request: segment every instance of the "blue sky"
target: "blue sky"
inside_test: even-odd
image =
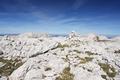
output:
[[[0,0],[0,33],[14,33],[33,32],[45,32],[59,34],[68,33],[72,31],[76,31],[82,34],[90,33],[105,34],[110,34],[119,35],[120,33],[120,0]]]

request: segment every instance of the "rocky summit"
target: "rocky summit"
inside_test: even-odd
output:
[[[48,35],[50,34],[36,33],[26,33],[18,35],[0,36],[0,80],[120,80],[120,37],[112,38],[110,39],[105,36],[93,34],[85,35],[84,36],[74,32],[73,32],[68,35],[69,36],[63,37],[52,37]]]

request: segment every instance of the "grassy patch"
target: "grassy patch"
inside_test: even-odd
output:
[[[0,57],[0,62],[1,62],[6,65],[3,65],[5,66],[0,67],[0,75],[4,76],[8,76],[15,70],[23,64],[21,61],[21,60],[16,59],[14,60],[8,60],[1,58]]]
[[[106,74],[110,77],[115,77],[117,73],[114,67],[111,67],[109,64],[105,63],[107,64],[103,63],[99,63],[100,66]]]
[[[96,40],[94,41],[99,41],[100,40],[98,35],[97,37],[96,35]]]
[[[87,57],[83,58],[80,58],[81,61],[79,62],[82,64],[84,64],[93,60],[93,57]]]
[[[56,80],[74,80],[74,76],[71,72],[70,74],[70,67],[66,67],[60,75],[60,76],[57,77]]]
[[[69,47],[69,45],[67,44],[63,44],[59,43],[57,47],[58,48],[62,48]]]
[[[85,51],[85,54],[86,52],[89,56],[93,55],[95,55],[97,54],[89,51]]]
[[[76,50],[72,50],[77,53],[81,53],[81,51]]]

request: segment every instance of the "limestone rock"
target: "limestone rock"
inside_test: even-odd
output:
[[[0,80],[6,80],[7,77],[9,77],[9,80],[50,80],[65,79],[84,80],[114,80],[120,80],[120,52],[120,40],[118,39],[108,39],[107,37],[103,36],[99,36],[94,34],[90,34],[86,36],[82,36],[77,33],[73,32],[67,37],[48,37],[40,34],[40,35],[36,33],[27,33],[19,35],[13,36],[2,36],[0,39],[0,54],[1,54],[3,58],[10,60],[14,60],[19,58],[24,64],[13,71],[9,76],[5,76],[5,78],[3,74]],[[0,57],[0,63],[4,63],[4,62]],[[1,66],[6,66],[4,65],[0,65]]]

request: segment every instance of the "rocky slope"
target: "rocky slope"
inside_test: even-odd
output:
[[[0,80],[120,80],[120,40],[117,36],[117,38],[109,39],[107,37],[103,36],[98,36],[94,34],[90,34],[85,36],[82,36],[74,32],[68,35],[70,36],[68,37],[49,37],[49,35],[45,34],[31,33],[27,33],[16,36],[1,36],[0,39]]]

